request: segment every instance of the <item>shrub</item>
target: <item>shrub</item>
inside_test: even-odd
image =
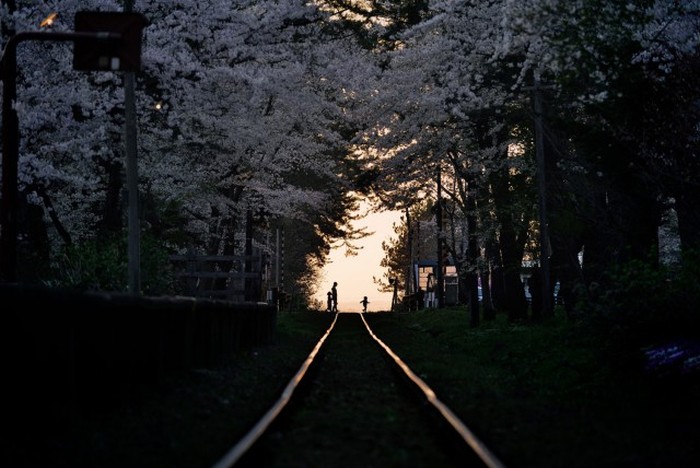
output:
[[[598,318],[616,331],[630,334],[645,341],[682,336],[697,333],[698,315],[695,311],[700,297],[700,255],[696,252],[686,252],[680,268],[670,268],[658,265],[653,255],[646,260],[636,259],[618,265],[608,272],[606,285],[598,300]]]
[[[48,286],[74,288],[84,290],[97,290],[117,292],[125,292],[128,286],[128,248],[126,236],[116,236],[105,239],[93,239],[69,246],[54,268],[52,277],[45,282]],[[141,293],[147,295],[160,295],[172,293],[173,274],[168,255],[168,250],[158,239],[144,234],[141,239]]]

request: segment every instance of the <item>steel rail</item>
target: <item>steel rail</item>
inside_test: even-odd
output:
[[[264,433],[290,401],[293,394],[298,387],[337,322],[338,314],[336,313],[332,323],[326,332],[319,340],[300,368],[284,389],[280,397],[258,422],[256,423],[250,431],[217,462],[211,468],[227,468],[233,466],[253,445]]]
[[[505,468],[505,466],[466,425],[443,403],[438,399],[434,391],[404,363],[402,359],[391,350],[391,348],[375,335],[362,314],[359,314],[366,328],[370,335],[384,350],[404,373],[422,392],[428,401],[439,412],[458,434],[472,449],[483,462],[490,468]]]

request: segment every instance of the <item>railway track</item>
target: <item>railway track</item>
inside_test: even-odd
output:
[[[233,466],[300,467],[330,466],[339,467],[369,467],[402,466],[421,467],[478,466],[503,467],[502,463],[437,396],[372,330],[362,314],[336,314],[333,321],[297,372],[284,389],[279,398],[242,439],[213,466],[220,468]]]

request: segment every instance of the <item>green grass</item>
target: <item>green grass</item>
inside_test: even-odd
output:
[[[544,324],[510,324],[503,317],[470,329],[467,311],[454,309],[430,310],[399,314],[371,313],[365,315],[375,333],[401,356],[413,370],[431,385],[438,395],[509,467],[700,467],[700,454],[696,447],[700,437],[700,386],[696,380],[660,379],[644,374],[637,358],[641,350],[627,347],[588,325],[569,322],[559,316]],[[40,422],[28,424],[37,433],[15,434],[19,442],[3,451],[11,466],[210,466],[243,435],[279,394],[331,323],[333,315],[315,312],[279,313],[275,343],[233,356],[229,365],[216,369],[194,369],[111,409],[63,416],[53,421],[50,414]],[[344,435],[329,429],[316,436],[333,447]]]
[[[606,337],[585,324],[570,323],[558,317],[544,324],[510,324],[503,317],[474,329],[468,326],[469,318],[465,310],[445,309],[420,311],[413,313],[372,317],[371,324],[378,335],[401,356],[472,429],[510,466],[597,466],[698,466],[700,459],[696,444],[699,439],[700,407],[697,381],[658,381],[643,373],[631,350],[622,350],[607,341]]]

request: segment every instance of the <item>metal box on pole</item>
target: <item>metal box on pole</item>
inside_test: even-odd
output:
[[[139,13],[129,12],[101,12],[81,11],[76,13],[74,27],[76,32],[109,33],[117,34],[122,38],[118,41],[77,41],[74,46],[73,69],[81,71],[139,71],[141,66],[141,53],[142,31],[147,24],[146,18]]]

